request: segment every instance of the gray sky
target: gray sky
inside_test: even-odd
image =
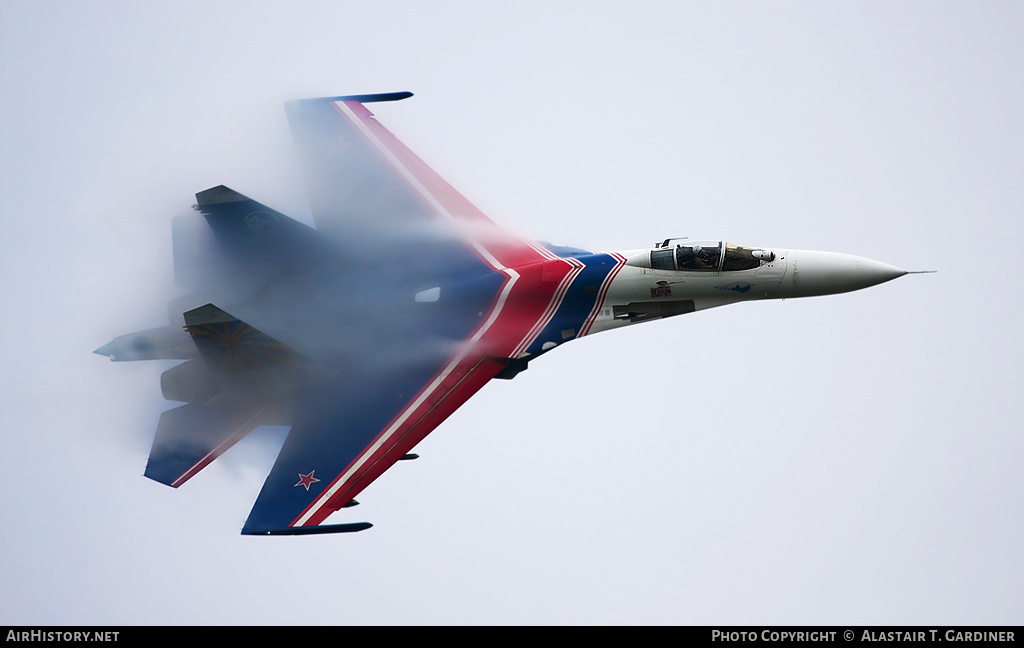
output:
[[[1019,624],[1024,618],[1024,524],[1020,508],[1024,453],[1019,412],[1021,291],[1015,254],[1022,232],[1024,9],[1016,2],[518,3],[503,9],[468,2],[256,3],[0,2],[0,294],[5,305],[0,352],[0,624],[365,623]],[[640,248],[670,236],[722,238],[744,244],[849,252],[914,270],[939,270],[848,295],[733,306],[585,338],[549,355],[513,381],[492,383],[417,447],[422,459],[395,467],[331,522],[370,519],[376,528],[354,536],[256,538],[237,535],[273,459],[272,430],[246,440],[177,491],[141,477],[159,413],[161,363],[112,364],[90,352],[119,334],[164,323],[171,278],[170,219],[201,190],[222,183],[299,219],[309,219],[281,102],[298,97],[411,90],[416,98],[373,109],[386,125],[495,220],[536,238],[598,250]]]

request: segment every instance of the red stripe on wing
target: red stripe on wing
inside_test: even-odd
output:
[[[356,101],[343,101],[334,104],[340,114],[354,125],[412,187],[440,216],[449,217],[459,224],[465,226],[464,233],[467,239],[476,243],[486,251],[481,257],[497,269],[517,266],[556,258],[552,253],[539,245],[510,233],[500,228],[405,145],[393,134],[376,120],[366,106]]]
[[[313,509],[311,516],[304,512],[289,526],[295,526],[301,522],[302,526],[318,525],[331,514],[348,503],[403,456],[409,452],[423,439],[505,367],[505,363],[495,358],[478,358],[475,365],[465,368],[468,362],[461,365],[444,377],[439,388],[434,390],[398,428],[390,434],[388,440],[369,456],[352,476],[326,500],[306,510]]]

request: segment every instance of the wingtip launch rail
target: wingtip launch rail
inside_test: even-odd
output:
[[[349,101],[361,103],[388,102],[403,100],[414,96],[412,92],[404,91],[399,92],[370,94],[327,97],[297,99],[296,101],[301,103],[320,102],[340,102]]]

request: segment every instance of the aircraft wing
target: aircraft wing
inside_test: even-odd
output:
[[[456,358],[409,399],[399,392],[415,380],[393,380],[363,382],[341,394],[332,389],[324,390],[293,426],[245,524],[242,533],[275,535],[360,530],[346,525],[317,526],[331,514],[349,504],[357,494],[389,468],[506,366],[501,360],[476,356]],[[398,408],[389,406],[400,401]]]
[[[428,237],[432,226],[456,230],[456,239],[493,269],[555,258],[550,252],[535,243],[508,233],[496,225],[377,121],[365,103],[405,99],[413,93],[397,93],[320,98],[289,102],[286,107],[291,128],[305,176],[310,204],[318,230],[340,240],[386,238],[397,231],[405,237],[417,231]],[[417,249],[430,256],[429,269],[433,272],[452,250],[451,246],[438,245],[437,235],[429,237],[432,250]]]

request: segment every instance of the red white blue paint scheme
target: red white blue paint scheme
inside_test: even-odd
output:
[[[145,476],[177,488],[260,424],[292,427],[244,526],[242,534],[289,535],[359,531],[369,523],[323,524],[400,459],[415,458],[413,447],[492,379],[511,379],[544,353],[576,338],[616,328],[743,301],[831,294],[865,288],[906,274],[902,269],[863,258],[842,254],[673,239],[642,250],[594,252],[525,240],[495,225],[376,120],[366,104],[408,98],[410,92],[301,100],[285,106],[306,178],[315,230],[222,185],[199,192],[192,212],[174,219],[175,275],[184,295],[171,304],[171,325],[118,337],[95,352],[114,360],[183,359],[161,376],[165,398],[184,403],[161,414]]]

